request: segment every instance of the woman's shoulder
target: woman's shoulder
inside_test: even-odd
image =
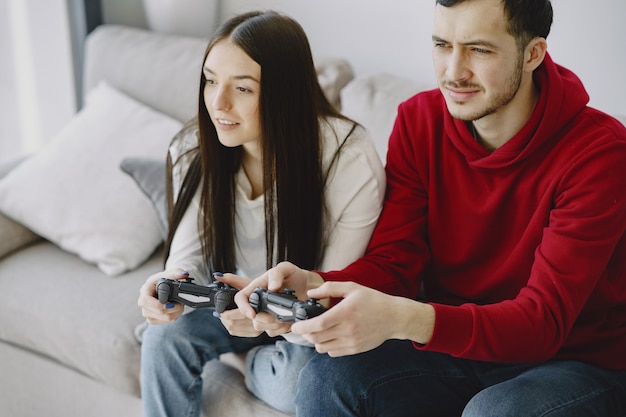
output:
[[[374,150],[374,144],[372,139],[363,126],[351,120],[334,117],[326,117],[320,122],[324,153],[329,152],[334,153],[334,151],[350,148],[358,151],[360,146],[365,146],[365,150],[371,147]]]
[[[321,123],[321,128],[323,144],[323,161],[327,169],[333,160],[336,165],[335,169],[339,172],[348,171],[350,172],[368,170],[375,178],[384,175],[381,159],[377,152],[373,141],[365,129],[359,124],[349,120],[334,117],[324,119]]]
[[[178,163],[180,159],[184,157],[191,152],[195,151],[198,147],[198,128],[196,119],[195,118],[188,121],[172,139],[169,145],[168,150],[173,163]]]

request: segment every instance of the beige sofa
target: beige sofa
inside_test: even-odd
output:
[[[0,167],[0,284],[3,292],[0,307],[0,415],[14,417],[140,416],[140,345],[134,332],[144,322],[136,303],[139,287],[146,277],[161,269],[162,176],[145,169],[164,159],[171,138],[195,112],[200,61],[207,40],[163,35],[120,26],[100,26],[87,40],[84,73],[85,107],[44,150],[22,161]],[[348,62],[338,59],[318,59],[319,79],[331,101],[341,104],[343,112],[368,128],[383,159],[398,103],[420,90],[433,87],[382,74],[354,78]],[[239,370],[230,359],[207,364],[204,375],[212,382],[205,384],[203,416],[283,416],[247,393]],[[123,160],[135,172],[133,177],[119,170]]]
[[[0,415],[15,417],[50,416],[140,416],[140,346],[135,333],[144,320],[136,303],[139,288],[147,276],[161,269],[162,219],[159,214],[163,204],[161,175],[149,170],[164,159],[173,136],[195,113],[200,63],[206,39],[162,35],[135,28],[103,24],[86,39],[84,70],[85,107],[41,152],[0,167],[0,284],[4,291],[0,307]],[[371,131],[382,159],[398,103],[420,89],[419,85],[388,75],[355,78],[349,63],[341,58],[316,58],[320,83],[329,99]],[[284,415],[252,397],[244,387],[240,361],[227,357],[208,364],[203,375],[213,382],[205,384],[203,416],[279,416]],[[123,161],[127,167],[128,175],[119,168]]]
[[[140,172],[133,177],[120,170],[121,161],[164,161],[169,142],[182,125],[195,114],[198,80],[206,39],[161,35],[138,29],[104,24],[87,38],[84,68],[85,107],[41,152],[0,168],[0,284],[4,290],[0,307],[0,415],[9,417],[58,416],[140,416],[140,346],[134,331],[144,321],[137,303],[138,289],[147,277],[161,269],[161,224],[156,206],[161,196],[148,188],[160,181],[140,187]],[[246,390],[238,368],[217,361],[208,365],[204,373],[213,383],[205,384],[204,409],[205,416],[276,416],[281,414],[252,397]],[[320,81],[331,100],[338,101],[341,88],[354,76],[348,63],[339,59],[321,59],[317,62]],[[141,171],[141,164],[130,167]]]

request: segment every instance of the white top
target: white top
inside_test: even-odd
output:
[[[371,139],[362,127],[357,127],[343,147],[326,183],[325,196],[327,215],[325,219],[329,228],[326,232],[327,240],[321,263],[317,269],[326,271],[343,268],[363,255],[381,211],[386,186],[384,169]],[[237,275],[255,278],[266,271],[266,257],[264,207],[264,196],[251,200],[251,184],[241,168],[236,177],[236,251]],[[174,236],[166,265],[167,269],[182,268],[190,273],[197,284],[209,283],[207,264],[203,260],[197,220],[201,193],[197,192],[182,219]],[[324,139],[323,150],[323,165],[325,173],[337,149],[352,127],[351,123],[338,119],[332,119],[321,124]]]

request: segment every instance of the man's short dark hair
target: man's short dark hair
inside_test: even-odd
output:
[[[501,0],[503,5],[505,14],[508,19],[508,32],[515,38],[519,48],[523,50],[530,41],[537,37],[547,38],[550,30],[553,19],[553,10],[550,0]],[[436,0],[436,3],[444,7],[453,7],[456,5],[469,0]]]

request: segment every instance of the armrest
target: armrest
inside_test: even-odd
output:
[[[25,227],[0,213],[0,258],[1,258],[8,254],[37,240],[42,238]],[[26,158],[22,157],[13,161],[0,165],[0,180],[13,169],[19,165]]]
[[[31,243],[41,239],[42,238],[25,227],[0,213],[0,236],[2,237],[0,240],[0,259],[6,255]]]

